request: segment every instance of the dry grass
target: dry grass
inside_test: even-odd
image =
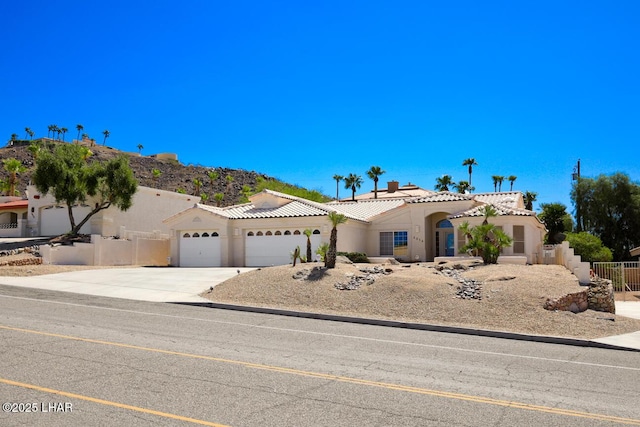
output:
[[[350,291],[335,290],[334,283],[346,280],[347,274],[358,274],[359,265],[338,264],[336,269],[328,271],[318,280],[297,280],[292,277],[295,272],[312,267],[304,264],[296,267],[288,266],[269,267],[242,274],[219,285],[212,291],[201,295],[216,302],[385,319],[545,335],[582,338],[595,338],[632,332],[640,330],[640,320],[589,310],[579,314],[567,312],[552,312],[542,309],[545,299],[583,290],[574,276],[563,267],[542,265],[525,266],[505,265],[478,266],[464,273],[464,277],[483,281],[482,300],[463,300],[455,296],[458,284],[455,280],[441,275],[430,264],[413,264],[405,266],[392,266],[393,274],[379,277],[374,284]]]

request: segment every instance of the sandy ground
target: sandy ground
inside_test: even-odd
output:
[[[349,275],[361,275],[360,267],[372,268],[372,264],[338,264],[336,269],[328,270],[312,280],[293,279],[294,273],[320,265],[315,263],[264,268],[239,275],[215,287],[213,291],[201,295],[216,302],[385,319],[555,336],[583,338],[589,339],[640,331],[640,320],[590,310],[577,314],[566,312],[551,312],[543,309],[544,300],[583,290],[573,275],[563,267],[548,265],[518,266],[508,265],[477,266],[462,273],[463,277],[471,278],[482,282],[481,300],[464,300],[456,297],[458,282],[437,272],[432,264],[384,265],[392,270],[391,274],[379,276],[372,285],[362,285],[358,290],[338,290],[333,286],[339,282],[346,282]],[[0,276],[30,276],[80,270],[118,267],[73,266],[69,265],[28,265],[14,267],[0,266]],[[627,300],[638,300],[633,294],[627,293]],[[7,261],[9,257],[0,257],[0,264]],[[32,255],[19,255],[14,257],[28,257]]]

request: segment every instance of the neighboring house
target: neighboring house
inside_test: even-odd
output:
[[[27,211],[28,207],[28,200],[17,197],[5,196],[0,196],[0,237],[8,238],[13,237],[25,237]]]
[[[122,211],[114,206],[96,213],[79,231],[84,234],[96,234],[104,236],[120,236],[123,229],[139,232],[152,232],[167,233],[168,229],[163,223],[164,219],[191,206],[200,201],[200,197],[139,186],[134,196],[132,206],[126,211]],[[34,186],[29,186],[27,190],[28,199],[28,236],[56,236],[69,232],[71,228],[66,205],[56,203],[54,198],[49,194],[45,196],[41,195]],[[74,218],[77,224],[90,212],[94,203],[89,198],[86,203],[73,206]]]
[[[179,266],[263,266],[285,264],[291,261],[290,255],[298,245],[305,254],[306,238],[302,233],[307,228],[313,230],[312,247],[314,252],[320,243],[329,241],[331,228],[327,215],[332,211],[344,214],[349,220],[338,227],[338,251],[366,253],[370,257],[392,257],[405,261],[432,261],[436,258],[458,256],[460,247],[464,244],[464,237],[458,234],[457,226],[467,220],[472,226],[482,222],[481,207],[491,203],[496,209],[498,216],[489,220],[515,239],[513,246],[503,249],[503,256],[518,256],[523,262],[534,263],[541,262],[542,243],[546,229],[533,212],[524,209],[523,194],[518,192],[465,194],[424,190],[414,186],[399,187],[392,182],[374,201],[372,192],[360,195],[356,201],[319,203],[268,190],[250,197],[250,203],[223,208],[219,208],[197,204],[168,218],[164,222],[171,231],[171,264]]]

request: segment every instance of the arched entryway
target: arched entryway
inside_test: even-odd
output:
[[[437,212],[425,217],[425,245],[426,261],[433,261],[434,257],[455,256],[455,229],[452,224],[446,217],[450,214],[446,212]]]

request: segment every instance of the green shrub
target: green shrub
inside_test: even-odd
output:
[[[607,262],[612,261],[613,257],[611,250],[603,245],[602,241],[598,237],[586,232],[582,232],[578,233],[567,233],[566,239],[574,250],[574,253],[581,256],[582,261],[589,262]]]
[[[344,256],[348,258],[351,262],[356,263],[369,263],[368,257],[365,253],[353,252],[337,252],[338,257],[339,256]]]

